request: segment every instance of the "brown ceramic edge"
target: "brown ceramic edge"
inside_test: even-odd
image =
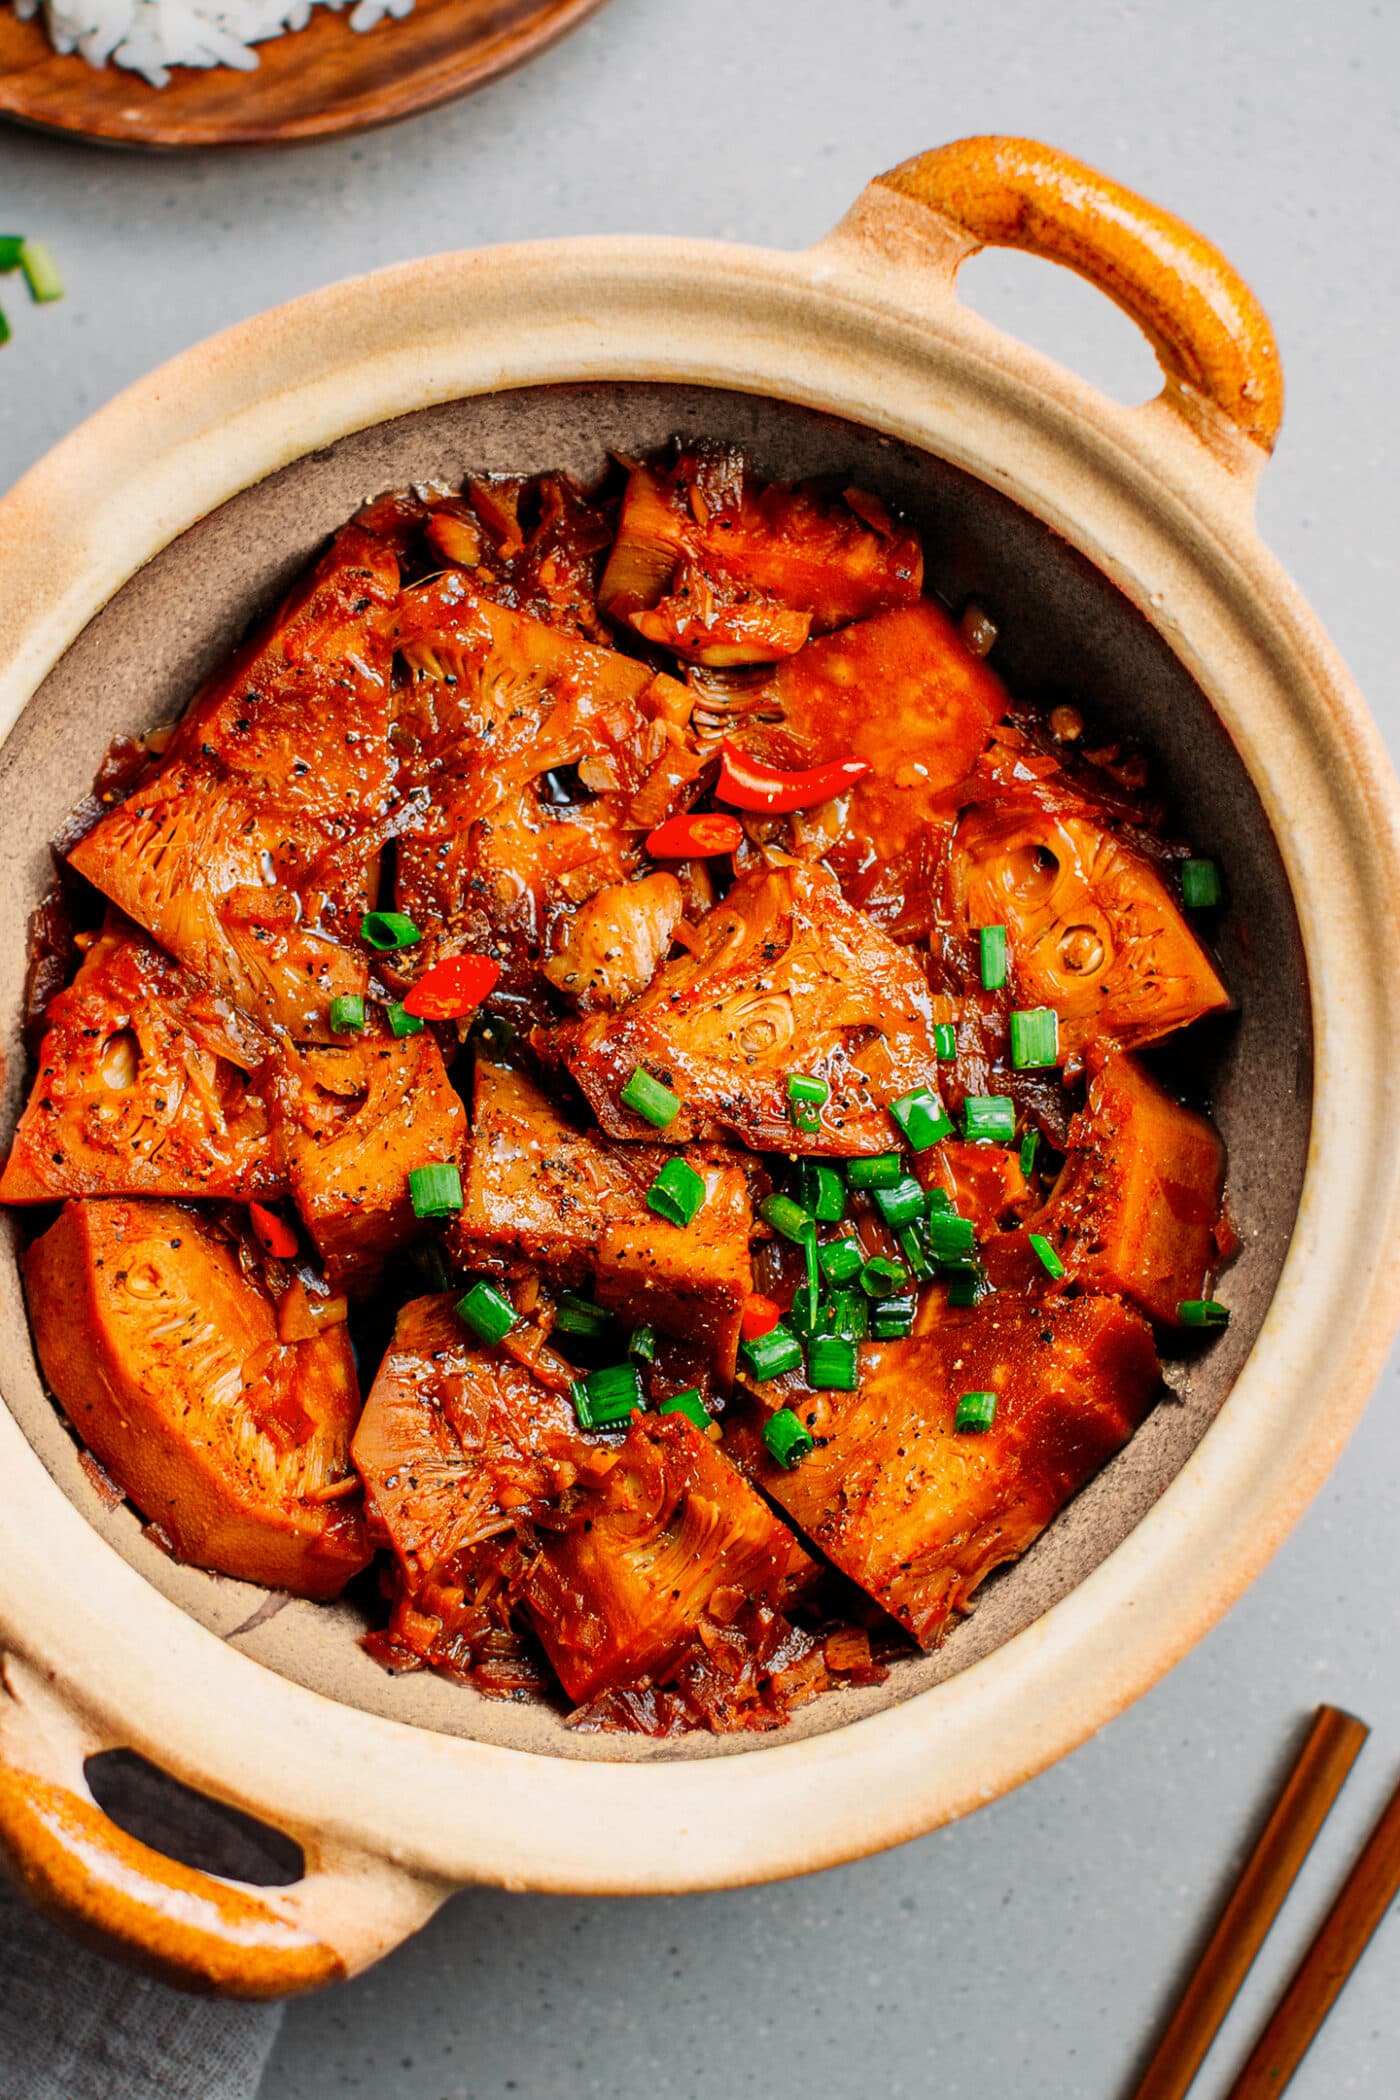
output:
[[[923,1788],[910,1793],[907,1813],[892,1812],[887,1804],[876,1817],[849,1815],[840,1835],[833,1830],[829,1815],[818,1830],[793,1831],[790,1839],[757,1846],[751,1858],[741,1865],[732,1856],[715,1860],[708,1871],[691,1862],[668,1866],[664,1861],[639,1874],[620,1865],[610,1872],[596,1864],[584,1876],[566,1866],[563,1871],[537,1870],[528,1875],[530,1886],[612,1889],[702,1887],[818,1867],[892,1843],[974,1806],[980,1798],[1019,1782],[1086,1735],[1161,1674],[1221,1612],[1256,1572],[1315,1490],[1362,1405],[1392,1324],[1398,1280],[1394,1268],[1373,1278],[1367,1295],[1366,1316],[1347,1353],[1345,1385],[1333,1392],[1321,1417],[1310,1420],[1308,1443],[1281,1471],[1276,1462],[1259,1519],[1244,1523],[1238,1513],[1232,1529],[1233,1558],[1227,1568],[1198,1566],[1191,1595],[1178,1598],[1171,1632],[1158,1634],[1145,1652],[1140,1641],[1133,1663],[1096,1672],[1093,1696],[1080,1702],[1077,1713],[1050,1716],[1043,1738],[1029,1755],[981,1761],[986,1783],[951,1776],[935,1799]],[[934,1705],[944,1715],[1012,1666],[1043,1662],[1048,1647],[1065,1647],[1084,1612],[1097,1606],[1107,1590],[1123,1591],[1125,1575],[1130,1588],[1136,1564],[1157,1551],[1161,1521],[1178,1515],[1183,1502],[1199,1498],[1231,1440],[1214,1431],[1155,1512],[1097,1574],[1033,1628],[950,1685],[847,1732],[847,1745],[838,1737],[819,1737],[806,1744],[774,1747],[717,1767],[635,1767],[625,1769],[625,1785],[641,1794],[679,1771],[696,1796],[704,1794],[718,1773],[731,1793],[762,1768],[804,1766],[811,1780],[819,1770],[907,1731],[918,1707],[929,1708],[928,1734],[938,1733]],[[1214,494],[1222,514],[1218,538],[1238,567],[1270,594],[1275,622],[1311,664],[1325,698],[1325,727],[1337,735],[1353,781],[1371,807],[1370,821],[1377,833],[1393,834],[1393,784],[1375,738],[1320,633],[1218,488],[1206,490],[1206,508]],[[665,277],[659,266],[666,255],[681,268],[693,269],[702,254],[706,264],[724,262],[722,274],[731,278],[746,269],[769,282],[799,273],[803,258],[732,255],[664,243],[645,245],[653,275]],[[1073,405],[1086,416],[1093,434],[1119,446],[1130,431],[1145,440],[1148,426],[1108,410],[1076,382],[1069,382],[1060,397],[1079,391],[1086,399]],[[790,386],[770,373],[757,390],[780,392],[848,415],[852,408],[839,387],[806,385],[801,376]],[[1188,497],[1192,476],[1181,472],[1186,455],[1174,434],[1166,448],[1169,461],[1157,460],[1164,496]],[[943,330],[951,345],[974,357],[986,348],[986,333],[962,328],[963,315],[944,315]],[[1020,361],[1023,381],[1044,379],[1044,360],[1019,360],[1015,346],[1004,346],[1000,361],[1004,378]],[[567,250],[575,265],[605,265],[609,244],[582,243]],[[526,1758],[523,1753],[493,1752],[486,1761],[498,1769],[502,1758],[546,1767],[552,1784],[561,1781],[558,1762]],[[717,382],[716,364],[701,370],[652,370],[638,376],[690,377]],[[858,305],[868,302],[868,286],[847,284],[831,290]],[[175,370],[183,381],[200,377],[188,367],[202,355],[197,351],[161,376],[168,382]],[[823,276],[840,275],[835,249],[818,250]],[[616,1766],[568,1767],[570,1782],[586,1774],[613,1775]],[[120,403],[85,427],[88,448],[101,434],[95,426],[109,423]],[[718,383],[749,384],[742,375],[726,376],[724,354],[717,347]],[[476,1763],[471,1754],[482,1746],[452,1744],[453,1762]],[[883,302],[897,311],[918,304],[916,298],[887,293]],[[528,256],[516,251],[490,259],[498,270],[514,261],[528,266]],[[1388,1161],[1387,1218],[1395,1211],[1394,1160]],[[281,1684],[278,1693],[296,1705],[313,1697]],[[372,1731],[390,1739],[412,1735],[388,1722]],[[955,451],[927,427],[925,441],[952,457]],[[4,559],[5,515],[11,504],[0,505],[0,562]],[[128,405],[158,384],[150,381],[125,398]],[[640,244],[611,244],[614,260],[619,245],[637,256]],[[1394,927],[1386,929],[1391,958],[1396,958]],[[207,361],[217,364],[217,344],[204,347]],[[484,1878],[516,1879],[507,1873],[491,1874],[483,1857]],[[472,1878],[472,1863],[453,1870]],[[565,1789],[582,1795],[588,1781]],[[918,429],[900,431],[919,443]],[[560,369],[558,377],[577,376],[574,369]],[[1238,1392],[1250,1381],[1248,1366]],[[242,1670],[257,1670],[239,1658]]]

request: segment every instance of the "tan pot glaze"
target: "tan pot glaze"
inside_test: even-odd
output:
[[[1385,1114],[1357,1123],[1355,1101],[1384,1099],[1400,1012],[1397,792],[1373,727],[1325,638],[1255,534],[1252,489],[1278,428],[1281,387],[1269,324],[1227,264],[1189,229],[1088,170],[1024,141],[972,141],[923,157],[873,184],[833,235],[801,255],[657,240],[576,241],[441,257],[329,289],[224,334],[133,388],[64,442],[0,504],[0,763],[15,835],[5,849],[0,1009],[12,1013],[22,972],[22,920],[43,879],[45,841],[111,734],[157,720],[359,496],[429,471],[592,464],[605,443],[649,444],[683,423],[748,439],[771,468],[839,465],[914,509],[958,587],[977,586],[1034,670],[1070,666],[1158,752],[1195,836],[1226,855],[1239,910],[1226,954],[1244,998],[1215,1072],[1245,1250],[1230,1283],[1237,1318],[1130,1446],[987,1598],[941,1656],[899,1665],[886,1688],[814,1703],[780,1738],[668,1746],[572,1735],[550,1714],[496,1705],[428,1679],[388,1680],[357,1652],[350,1609],[260,1609],[257,1594],[160,1560],[128,1511],[103,1513],[37,1380],[12,1258],[0,1266],[6,1411],[0,1411],[0,1842],[34,1897],[112,1950],[193,1987],[263,1995],[308,1987],[373,1961],[462,1883],[612,1893],[693,1890],[817,1869],[925,1831],[1018,1784],[1105,1723],[1198,1639],[1260,1569],[1320,1484],[1363,1406],[1400,1310],[1400,1126]],[[1023,245],[1079,268],[1138,319],[1160,352],[1167,386],[1150,406],[1122,409],[962,308],[954,291],[959,263],[987,241]],[[87,1793],[84,1757],[123,1744],[296,1837],[308,1871],[292,1888],[246,1889],[172,1864],[114,1830]],[[21,1078],[12,1026],[5,1111],[13,1117]]]

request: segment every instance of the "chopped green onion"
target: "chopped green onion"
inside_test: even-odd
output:
[[[763,1441],[771,1457],[783,1467],[791,1469],[808,1456],[815,1447],[815,1441],[791,1409],[781,1408],[769,1417],[763,1428]]]
[[[957,1055],[957,1039],[955,1025],[948,1023],[939,1023],[934,1026],[933,1034],[935,1054],[939,1062],[954,1062]]]
[[[798,1368],[802,1360],[801,1347],[792,1333],[780,1324],[761,1336],[741,1342],[740,1352],[753,1375],[761,1381],[777,1377]]]
[[[1033,1126],[1025,1132],[1021,1142],[1019,1154],[1019,1164],[1022,1175],[1028,1179],[1032,1173],[1040,1140],[1040,1133],[1037,1127]]]
[[[821,1323],[820,1316],[819,1285],[817,1278],[808,1273],[797,1287],[787,1316],[791,1324],[799,1333],[810,1334],[818,1330]]]
[[[990,1288],[984,1274],[980,1269],[970,1267],[950,1277],[947,1288],[947,1306],[953,1309],[966,1309],[975,1307]]]
[[[423,1164],[410,1170],[408,1177],[409,1196],[415,1216],[420,1219],[431,1219],[453,1215],[463,1208],[463,1192],[459,1169],[454,1162]]]
[[[0,274],[6,274],[18,268],[25,241],[24,236],[5,234],[0,234]]]
[[[843,1237],[820,1245],[817,1250],[821,1271],[828,1282],[834,1286],[840,1286],[853,1280],[858,1275],[863,1264],[863,1256],[858,1242],[852,1237]]]
[[[6,318],[2,309],[0,309],[0,348],[12,339],[12,330]]]
[[[486,1344],[493,1345],[499,1342],[515,1324],[516,1316],[513,1306],[498,1290],[483,1280],[478,1280],[455,1305],[456,1315]]]
[[[849,1187],[869,1191],[894,1186],[903,1178],[905,1170],[901,1154],[893,1153],[853,1158],[846,1162],[846,1178]]]
[[[699,1389],[692,1387],[669,1397],[658,1404],[656,1411],[659,1415],[680,1414],[702,1433],[708,1432],[712,1418],[704,1405]]]
[[[656,1359],[657,1337],[656,1329],[648,1324],[642,1324],[633,1330],[628,1342],[628,1354],[636,1361],[651,1363]]]
[[[684,1227],[689,1225],[706,1201],[707,1190],[703,1177],[683,1159],[674,1156],[665,1164],[646,1191],[645,1202],[652,1211],[675,1226]]]
[[[913,1276],[922,1280],[929,1278],[933,1273],[933,1262],[920,1229],[914,1225],[897,1232],[897,1239],[905,1263]]]
[[[979,1142],[1012,1143],[1015,1137],[1015,1106],[1011,1097],[967,1095],[964,1101],[964,1129],[969,1141]]]
[[[912,1294],[889,1297],[876,1302],[871,1310],[870,1321],[871,1333],[876,1340],[889,1340],[905,1338],[912,1333],[917,1310],[917,1300]]]
[[[1032,1232],[1029,1236],[1029,1243],[1045,1270],[1052,1279],[1059,1279],[1065,1275],[1065,1265],[1056,1249],[1043,1234]]]
[[[640,1375],[634,1364],[627,1363],[608,1366],[590,1373],[572,1383],[571,1392],[577,1418],[582,1429],[593,1430],[616,1426],[626,1421],[633,1412],[642,1410],[644,1406]]]
[[[329,1008],[329,1025],[332,1033],[348,1033],[364,1029],[366,1018],[366,1005],[363,995],[338,995],[331,1000]]]
[[[827,1304],[827,1319],[823,1326],[832,1333],[856,1341],[864,1339],[868,1331],[869,1321],[868,1300],[859,1290],[843,1288],[833,1292]]]
[[[807,1160],[802,1163],[799,1178],[800,1205],[816,1220],[822,1223],[838,1223],[844,1218],[846,1209],[846,1187],[840,1172],[825,1161]]]
[[[1219,1302],[1209,1299],[1180,1301],[1177,1308],[1177,1317],[1183,1325],[1202,1328],[1221,1328],[1228,1324],[1230,1317],[1229,1309]]]
[[[622,1090],[620,1098],[624,1106],[658,1129],[664,1129],[673,1121],[681,1106],[678,1096],[641,1067],[636,1066]]]
[[[1186,908],[1203,909],[1215,907],[1222,901],[1223,887],[1219,867],[1214,860],[1206,858],[1192,858],[1182,862],[1180,868],[1181,893]]]
[[[1007,950],[1007,933],[1004,924],[984,927],[978,930],[980,977],[983,988],[989,990],[999,989],[1006,985],[1008,971]]]
[[[758,1206],[758,1217],[780,1235],[797,1244],[801,1244],[815,1235],[815,1224],[811,1215],[797,1203],[785,1195],[774,1193],[765,1198]]]
[[[864,1263],[860,1275],[860,1287],[870,1298],[883,1299],[907,1289],[909,1276],[904,1264],[886,1257],[878,1256]]]
[[[974,1257],[976,1250],[976,1234],[974,1222],[951,1211],[939,1211],[930,1216],[926,1224],[926,1234],[932,1254],[940,1265],[960,1264]]]
[[[554,1332],[598,1338],[603,1335],[611,1323],[611,1313],[595,1303],[571,1294],[564,1294],[556,1310],[553,1326]]]
[[[922,1185],[911,1175],[905,1175],[895,1186],[874,1190],[874,1200],[886,1222],[896,1230],[924,1217],[926,1213],[926,1202]]]
[[[379,952],[386,952],[416,944],[423,938],[420,930],[412,919],[406,915],[391,911],[366,913],[361,922],[361,937]]]
[[[993,1392],[966,1392],[958,1398],[954,1426],[956,1432],[984,1432],[992,1426],[997,1408],[997,1395]]]
[[[386,1014],[392,1034],[397,1038],[405,1038],[421,1032],[426,1024],[422,1018],[409,1014],[401,1002],[395,1002],[386,1007]]]
[[[1010,1016],[1010,1049],[1013,1068],[1018,1070],[1041,1069],[1055,1066],[1058,1058],[1058,1014],[1051,1008],[1013,1010]]]
[[[807,1346],[807,1381],[814,1390],[854,1391],[858,1384],[858,1369],[857,1346],[855,1340],[839,1334],[813,1335]]]
[[[32,300],[36,303],[50,303],[63,297],[65,287],[47,245],[31,239],[23,242],[19,252],[19,265],[25,277]]]
[[[918,1153],[928,1149],[952,1133],[953,1123],[946,1114],[938,1095],[931,1088],[924,1086],[915,1089],[888,1104],[888,1112],[903,1134],[911,1151]]]
[[[830,1098],[830,1088],[826,1081],[809,1075],[793,1074],[787,1078],[786,1092],[794,1124],[798,1129],[808,1133],[819,1131],[821,1126],[820,1110]]]
[[[954,1209],[953,1199],[948,1192],[940,1188],[933,1188],[925,1192],[926,1213],[931,1217],[935,1212],[952,1213]]]

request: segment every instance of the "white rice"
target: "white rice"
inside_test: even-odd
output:
[[[24,20],[40,14],[54,48],[63,55],[76,51],[95,68],[111,62],[143,75],[153,87],[169,85],[171,66],[222,66],[251,71],[259,62],[252,45],[306,26],[316,3],[341,10],[349,0],[13,0],[17,14]],[[387,16],[403,18],[413,11],[414,0],[354,0],[348,20],[352,29],[364,33]]]

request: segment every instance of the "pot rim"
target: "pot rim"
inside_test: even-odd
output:
[[[81,628],[145,560],[238,490],[336,438],[422,406],[529,385],[608,379],[698,383],[782,398],[856,422],[951,460],[1038,516],[1113,578],[1196,677],[1242,754],[1282,851],[1308,957],[1316,1044],[1313,1132],[1294,1239],[1262,1330],[1221,1414],[1162,1498],[1100,1567],[1042,1618],[957,1676],[882,1712],[823,1734],[708,1760],[572,1761],[436,1734],[332,1702],[238,1654],[147,1585],[70,1505],[8,1414],[0,1409],[0,1644],[59,1690],[95,1742],[122,1744],[317,1847],[337,1844],[447,1887],[478,1881],[572,1893],[674,1893],[814,1871],[923,1833],[1020,1784],[1103,1725],[1186,1653],[1257,1574],[1320,1486],[1365,1404],[1400,1312],[1400,1130],[1388,1117],[1357,1136],[1350,1105],[1385,1087],[1387,1046],[1400,1030],[1400,803],[1378,732],[1320,627],[1255,532],[1250,494],[1262,456],[1169,399],[1127,410],[967,311],[917,205],[872,189],[833,236],[798,254],[680,240],[619,237],[529,244],[427,258],[316,292],[211,338],[130,388],[63,441],[0,502],[0,593],[14,610],[0,654],[0,735]]]

